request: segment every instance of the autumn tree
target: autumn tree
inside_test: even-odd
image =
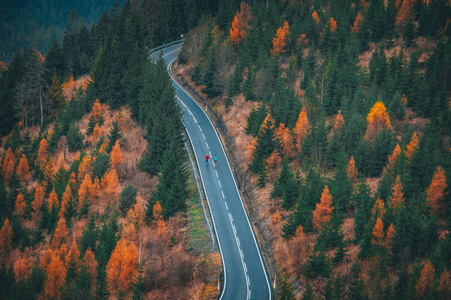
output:
[[[247,31],[250,27],[248,24],[251,18],[251,10],[250,6],[243,1],[241,4],[240,11],[237,12],[231,25],[230,32],[229,40],[236,46],[237,46],[244,40],[247,35]]]
[[[92,182],[91,178],[89,174],[86,174],[82,182],[78,191],[79,200],[78,201],[77,207],[78,211],[80,211],[86,206],[93,202],[93,189]]]
[[[17,170],[17,172],[22,183],[23,183],[27,182],[30,178],[30,172],[29,168],[28,161],[25,154],[23,154],[20,160]]]
[[[91,176],[93,175],[92,170],[93,172],[93,168],[91,162],[91,158],[87,155],[85,155],[82,160],[79,166],[78,171],[78,180],[80,180],[80,181],[86,177],[84,176],[88,174]]]
[[[416,132],[414,132],[411,139],[409,143],[406,147],[405,153],[405,157],[406,157],[409,163],[410,163],[412,156],[417,148],[419,141],[419,140],[418,136]]]
[[[375,244],[381,244],[384,237],[383,224],[383,223],[380,217],[378,219],[377,217],[376,223],[374,227],[372,232],[373,234],[373,238],[372,243]]]
[[[391,223],[387,230],[385,242],[388,247],[389,247],[396,233],[396,231],[393,223]]]
[[[351,32],[358,34],[362,25],[363,19],[364,19],[361,13],[359,11],[358,14],[354,23],[352,27],[351,28]]]
[[[53,249],[57,249],[65,242],[68,235],[69,234],[65,219],[64,218],[60,218],[57,224],[57,227],[53,236],[53,238],[51,246]]]
[[[328,29],[330,32],[334,32],[337,28],[337,23],[335,19],[331,17],[328,21]]]
[[[157,229],[157,233],[160,237],[161,236],[166,232],[166,224],[163,218],[162,212],[162,208],[159,201],[157,201],[153,207],[153,221],[154,225]]]
[[[379,101],[374,104],[369,113],[367,117],[367,129],[365,135],[365,140],[373,140],[382,129],[391,130],[393,129],[390,122],[389,116],[383,103],[383,102]]]
[[[65,215],[69,207],[72,196],[70,185],[68,184],[66,187],[65,191],[62,198],[60,212],[59,210],[58,216],[60,219],[65,217]]]
[[[288,21],[283,22],[283,26],[279,28],[276,32],[276,36],[272,39],[273,47],[271,53],[272,56],[282,54],[286,52],[287,51],[286,47],[289,37],[290,33],[289,28]]]
[[[371,213],[374,219],[377,216],[381,218],[384,216],[386,210],[385,209],[385,204],[383,200],[378,197],[372,209],[371,208]]]
[[[102,187],[104,191],[109,198],[111,198],[115,197],[119,190],[119,182],[117,174],[116,169],[112,168],[110,168],[110,170],[106,173],[102,179],[101,184]]]
[[[112,149],[111,154],[111,164],[114,169],[118,169],[118,167],[122,164],[123,160],[123,155],[120,147],[118,139]]]
[[[67,277],[71,279],[74,279],[80,271],[81,263],[80,256],[80,252],[78,248],[76,241],[72,241],[71,246],[68,253],[66,258],[65,259],[65,266],[67,270]]]
[[[387,167],[389,170],[394,168],[395,165],[401,152],[401,150],[399,144],[397,144],[391,155],[388,158],[388,165]]]
[[[393,208],[400,208],[404,206],[404,194],[402,191],[403,187],[401,182],[400,175],[398,175],[396,179],[392,189],[391,202]]]
[[[340,109],[335,117],[333,129],[333,135],[340,134],[342,134],[344,125],[345,123],[343,116],[341,113]]]
[[[2,171],[3,179],[4,179],[6,183],[8,183],[10,178],[14,171],[15,163],[15,157],[10,147],[7,151],[3,160]]]
[[[6,218],[0,231],[0,261],[5,264],[5,260],[7,257],[12,248],[13,231],[8,218]]]
[[[33,210],[32,214],[32,218],[34,221],[38,221],[37,220],[40,215],[40,211],[43,204],[44,198],[45,196],[44,191],[41,185],[39,183],[36,189],[34,199],[31,204]]]
[[[94,117],[95,121],[97,122],[101,121],[100,120],[103,116],[101,110],[101,105],[99,99],[96,99],[93,105],[91,113],[92,117]]]
[[[24,197],[22,193],[19,193],[16,199],[15,206],[15,210],[18,215],[23,218],[25,215],[26,204],[24,200]]]
[[[427,196],[426,200],[428,204],[432,209],[432,213],[439,214],[444,211],[446,203],[443,201],[445,197],[445,190],[447,186],[446,181],[446,175],[444,169],[440,166],[438,166],[432,178],[432,181],[430,185],[427,190]]]
[[[37,155],[36,164],[40,166],[41,170],[45,167],[45,164],[47,160],[48,156],[48,144],[46,139],[42,139],[39,145],[38,153]]]
[[[281,143],[282,151],[284,155],[285,156],[292,159],[294,158],[296,154],[294,140],[290,132],[289,128],[285,127],[285,124],[281,123],[280,123],[278,128],[276,132],[276,137]]]
[[[328,186],[326,185],[321,195],[320,203],[316,203],[316,208],[313,212],[313,218],[312,222],[315,227],[315,228],[319,230],[323,225],[324,224],[328,223],[331,217],[332,212],[334,208],[332,206],[332,197],[330,194]]]
[[[128,211],[127,215],[127,219],[131,220],[131,222],[135,224],[136,227],[140,227],[144,225],[145,221],[145,211],[144,202],[141,196],[137,195],[136,202],[133,208]]]
[[[315,23],[318,24],[320,20],[317,12],[315,10],[312,14],[312,17]]]
[[[44,294],[47,299],[59,298],[61,294],[62,288],[65,282],[66,278],[66,274],[67,270],[62,260],[59,255],[53,255],[49,264],[46,269],[47,275],[44,286]]]
[[[26,255],[22,255],[16,260],[15,260],[13,265],[15,277],[17,282],[28,279],[31,273],[31,266],[29,261]]]
[[[403,0],[402,3],[401,7],[400,7],[396,16],[395,26],[398,30],[402,31],[412,13],[414,6],[415,1],[411,0]]]
[[[425,298],[428,294],[432,287],[434,283],[435,277],[435,272],[434,267],[429,259],[428,259],[422,269],[420,274],[420,278],[419,278],[415,287],[416,296],[420,299]]]
[[[303,107],[300,113],[297,121],[295,126],[293,130],[297,148],[299,152],[301,151],[303,142],[305,137],[307,136],[309,127],[309,122],[305,107]]]
[[[91,249],[91,248],[88,247],[83,258],[83,261],[86,266],[87,266],[88,270],[88,272],[90,275],[93,286],[95,282],[97,277],[97,268],[98,264],[95,258],[95,256]]]
[[[116,289],[121,290],[126,292],[130,290],[132,281],[138,273],[138,251],[135,245],[129,242],[123,238],[121,238],[115,247],[108,262],[106,270],[109,284],[112,289]]]
[[[356,183],[358,178],[358,171],[355,165],[355,161],[353,156],[351,156],[351,158],[349,161],[347,168],[347,175],[349,179],[352,183]]]

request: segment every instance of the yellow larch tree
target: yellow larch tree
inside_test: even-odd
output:
[[[407,21],[411,15],[414,7],[415,0],[404,0],[401,5],[396,16],[395,25],[396,29],[397,28],[401,33]]]
[[[123,158],[123,154],[120,148],[119,141],[118,139],[115,144],[112,148],[111,155],[111,164],[113,168],[118,169],[118,167],[122,164],[124,160]]]
[[[8,218],[6,218],[0,231],[0,262],[4,263],[12,248],[13,231]]]
[[[57,227],[54,233],[53,238],[51,245],[52,249],[59,249],[60,246],[65,242],[69,232],[67,228],[66,221],[64,218],[60,218],[57,224]]]
[[[373,218],[377,216],[381,218],[384,216],[385,212],[385,204],[383,200],[378,197],[371,211]]]
[[[279,173],[282,160],[280,153],[276,150],[272,152],[272,153],[266,160],[266,170],[268,173],[268,178],[270,181],[274,181]]]
[[[96,99],[93,105],[91,114],[94,118],[96,122],[98,122],[102,116],[101,107],[101,105],[99,99]]]
[[[400,148],[399,144],[397,144],[394,149],[391,155],[388,156],[388,166],[387,166],[389,170],[394,168],[395,165],[398,159],[401,152],[401,148]]]
[[[64,285],[67,271],[64,263],[58,255],[53,255],[49,264],[46,269],[47,274],[44,286],[44,296],[48,299],[56,299],[60,297],[63,285]]]
[[[30,173],[28,161],[25,154],[22,154],[17,170],[17,173],[20,179],[20,180],[23,184],[27,182],[30,178]]]
[[[14,261],[13,266],[16,282],[18,282],[22,280],[27,280],[29,277],[31,273],[31,266],[28,259],[26,255],[21,255],[19,258]]]
[[[83,207],[85,203],[89,204],[93,202],[92,196],[93,192],[93,186],[91,178],[89,174],[86,174],[82,182],[78,191],[79,198],[77,206],[77,209],[80,211]]]
[[[70,201],[71,201],[72,195],[71,189],[69,183],[66,187],[65,191],[62,198],[60,212],[59,210],[58,217],[61,218],[59,219],[64,218],[64,214],[65,214]]]
[[[373,140],[381,130],[387,129],[388,131],[393,129],[390,122],[389,116],[383,103],[383,102],[379,101],[374,104],[367,116],[367,129],[365,135],[365,140]]]
[[[114,198],[116,197],[119,190],[119,182],[117,174],[116,169],[112,168],[110,168],[108,172],[103,176],[101,183],[103,189],[106,194],[109,198]]]
[[[78,248],[76,241],[72,241],[72,243],[66,258],[65,261],[65,265],[67,269],[71,269],[77,273],[80,271],[81,263],[80,256],[80,252]]]
[[[91,162],[91,158],[87,155],[83,157],[82,161],[79,166],[78,171],[78,180],[81,181],[84,179],[86,174],[89,174],[91,177],[93,174],[92,172],[93,168]]]
[[[305,107],[303,107],[298,117],[298,119],[293,130],[294,131],[294,135],[297,148],[299,152],[301,151],[304,138],[307,136],[309,127],[309,122],[307,114]]]
[[[373,229],[373,238],[372,243],[375,244],[381,244],[382,241],[384,237],[383,226],[384,226],[382,221],[380,217],[378,217],[375,225]]]
[[[417,148],[419,141],[419,140],[418,136],[416,132],[414,132],[411,139],[409,143],[406,147],[405,153],[405,157],[406,157],[409,163],[410,163],[412,157],[414,153]]]
[[[9,180],[14,171],[15,163],[15,158],[14,154],[11,149],[12,148],[8,148],[7,152],[3,160],[2,170],[2,174],[4,179],[7,184],[9,183]]]
[[[328,29],[331,33],[332,32],[336,31],[337,27],[337,23],[335,19],[331,17],[328,21]]]
[[[108,281],[111,289],[115,290],[118,289],[126,292],[130,290],[132,281],[138,273],[138,251],[135,245],[129,242],[122,237],[118,242],[112,253],[106,269]]]
[[[157,201],[153,207],[153,212],[154,226],[155,226],[157,230],[157,234],[160,236],[163,236],[166,232],[166,224],[163,218],[161,205],[159,201]]]
[[[138,230],[138,228],[143,226],[144,224],[145,209],[144,208],[142,196],[138,195],[134,207],[127,212],[127,219],[131,221],[135,226]]]
[[[289,39],[290,34],[288,21],[283,22],[283,26],[278,29],[277,28],[276,35],[272,41],[273,47],[271,51],[272,56],[285,53],[287,51],[286,48],[287,43]]]
[[[420,278],[419,278],[415,287],[416,296],[420,299],[425,298],[428,294],[431,288],[434,283],[435,275],[435,271],[434,267],[430,261],[429,259],[428,259],[423,267],[423,268],[420,274]]]
[[[400,175],[397,175],[395,182],[392,189],[391,202],[392,207],[396,209],[404,206],[404,195],[402,191],[403,187],[401,182]]]
[[[388,247],[389,247],[393,239],[395,234],[396,234],[396,229],[395,231],[394,225],[395,224],[391,223],[387,230],[385,242]]]
[[[333,134],[336,134],[342,132],[345,122],[340,110],[339,110],[336,116],[335,115],[333,130]]]
[[[53,182],[55,173],[55,165],[54,161],[52,157],[50,157],[47,162],[45,166],[44,175],[46,182],[45,186],[47,187],[47,186],[49,182]]]
[[[277,224],[281,221],[281,217],[279,212],[277,209],[273,216],[272,221],[273,224]]]
[[[290,132],[289,128],[285,127],[285,124],[281,123],[280,123],[278,128],[275,134],[278,139],[280,140],[284,156],[291,158],[294,158],[296,154],[294,141],[293,137]]]
[[[48,144],[46,139],[42,139],[40,143],[37,156],[36,163],[40,168],[42,170],[44,169],[48,156]]]
[[[31,204],[33,210],[32,215],[32,219],[35,221],[37,221],[40,215],[40,211],[43,204],[45,195],[42,187],[39,183],[36,189],[34,199]]]
[[[313,212],[313,218],[312,222],[315,228],[319,229],[330,220],[333,209],[332,204],[332,197],[329,191],[329,189],[327,185],[326,185],[322,192],[321,197],[320,203],[316,203],[316,208]]]
[[[250,6],[243,1],[241,4],[240,11],[237,12],[231,25],[230,32],[229,40],[236,46],[237,46],[244,40],[247,35],[247,31],[250,27],[248,24],[251,18],[251,10]]]
[[[347,168],[347,175],[348,177],[352,183],[356,183],[358,178],[358,171],[355,165],[355,161],[352,155],[351,158],[348,163]]]
[[[19,194],[17,197],[15,204],[15,210],[18,215],[23,218],[25,215],[26,204],[24,200],[24,197],[22,193],[19,193]]]
[[[95,283],[97,276],[97,268],[98,264],[95,258],[95,256],[91,249],[91,248],[88,247],[83,258],[83,261],[85,265],[86,265],[88,269],[88,273],[90,274],[92,283],[93,284]]]
[[[363,20],[364,19],[361,13],[359,11],[358,14],[354,23],[352,27],[351,28],[351,32],[353,32],[357,34],[359,33]]]
[[[315,23],[318,24],[320,20],[317,12],[315,10],[312,14],[312,17]]]
[[[446,181],[446,175],[444,169],[439,165],[433,175],[432,181],[430,185],[427,190],[427,196],[426,201],[428,205],[432,208],[431,213],[441,214],[446,208],[444,200],[445,196],[445,190],[447,186]]]

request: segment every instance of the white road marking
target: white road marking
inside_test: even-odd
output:
[[[195,123],[198,124],[198,121],[197,120],[194,116],[193,114],[192,117]]]
[[[233,218],[231,213],[228,213],[229,217],[231,223],[233,223]]]
[[[199,130],[202,132],[202,127],[201,129],[200,125],[198,125]]]
[[[222,195],[223,199],[225,199],[224,192],[221,190]]]
[[[206,139],[204,134],[203,133],[202,135],[204,139],[205,141]]]
[[[218,185],[219,183],[220,188],[222,188],[220,180],[218,180]]]
[[[218,177],[218,174],[216,170],[215,171],[216,177]]]
[[[206,145],[209,150],[209,146],[207,142],[206,141]]]
[[[227,210],[228,210],[228,207],[227,202],[224,202]]]
[[[244,264],[244,269],[247,274],[247,266],[245,262]]]

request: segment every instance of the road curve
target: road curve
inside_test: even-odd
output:
[[[202,182],[207,199],[220,252],[222,257],[224,276],[224,285],[220,299],[226,300],[245,299],[271,299],[271,286],[256,239],[244,206],[223,147],[218,135],[211,121],[200,106],[191,98],[175,80],[171,77],[183,114],[183,122],[195,154]],[[176,58],[182,45],[178,44],[162,49],[163,55],[169,70],[170,65]],[[218,163],[215,167],[211,159],[207,164],[204,158],[207,153],[211,157],[218,156]],[[150,55],[150,59],[156,58],[160,52]]]

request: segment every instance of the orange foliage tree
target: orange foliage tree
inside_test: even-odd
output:
[[[276,150],[272,152],[272,153],[266,160],[266,170],[268,173],[268,177],[270,181],[274,181],[276,179],[277,175],[280,171],[280,169],[279,171],[281,165],[282,159],[278,151]]]
[[[277,28],[276,35],[272,41],[273,45],[273,49],[271,51],[271,55],[282,54],[286,52],[285,48],[288,41],[290,32],[289,29],[288,21],[283,22],[283,26],[278,29]]]
[[[15,260],[13,266],[16,282],[20,282],[19,281],[28,279],[28,278],[31,273],[31,266],[27,257],[26,256],[22,256]]]
[[[43,204],[44,198],[44,191],[41,185],[39,183],[36,189],[34,199],[31,204],[33,210],[32,215],[32,219],[36,222],[38,218],[40,213],[40,210]]]
[[[91,248],[88,247],[83,258],[83,260],[88,269],[88,273],[89,273],[91,278],[92,284],[94,284],[96,280],[97,276],[97,268],[98,264],[95,258],[95,256],[91,249]]]
[[[339,133],[341,132],[345,123],[343,116],[341,113],[341,111],[339,110],[336,116],[334,121],[333,132],[334,134]]]
[[[348,177],[351,181],[353,183],[357,182],[358,175],[358,171],[355,165],[355,161],[352,155],[351,158],[349,162],[348,161],[347,170],[347,175]]]
[[[66,221],[64,218],[60,218],[57,224],[57,227],[55,231],[51,245],[53,249],[58,249],[65,241],[69,233],[67,228]]]
[[[99,99],[96,99],[93,105],[91,114],[94,118],[96,122],[99,121],[102,116],[101,107],[101,105]]]
[[[248,24],[251,18],[251,10],[250,6],[243,1],[241,4],[240,11],[236,13],[231,25],[230,32],[229,40],[237,47],[245,38],[247,34],[247,30],[248,30],[250,26]]]
[[[59,298],[61,294],[62,286],[64,285],[67,271],[64,263],[58,255],[53,255],[49,264],[46,269],[47,275],[44,286],[44,294],[47,299]]]
[[[387,246],[390,246],[391,243],[395,234],[396,234],[396,230],[394,229],[394,225],[392,222],[387,230],[385,242]]]
[[[48,144],[46,140],[47,139],[42,139],[40,143],[40,145],[38,151],[36,162],[40,167],[41,171],[45,166],[45,164],[47,160],[48,156]]]
[[[155,226],[157,229],[157,234],[160,236],[164,235],[164,234],[166,231],[166,224],[164,221],[162,213],[162,209],[161,205],[159,201],[157,201],[153,207],[153,217]]]
[[[275,134],[278,139],[280,140],[284,156],[291,158],[294,158],[296,154],[294,140],[290,132],[289,128],[285,127],[285,124],[281,123],[280,123],[278,128]]]
[[[315,11],[312,13],[312,17],[316,24],[318,24],[320,20],[319,19],[318,13]]]
[[[17,173],[22,183],[24,183],[30,179],[30,173],[28,161],[25,154],[23,154],[21,158],[17,169]]]
[[[4,179],[6,183],[8,183],[10,178],[14,171],[15,161],[15,157],[11,149],[12,148],[8,148],[7,152],[4,158],[2,168],[2,174]]]
[[[116,169],[112,168],[110,168],[110,170],[103,176],[101,184],[104,191],[109,198],[116,197],[117,194],[119,190],[119,183],[117,174]]]
[[[373,218],[377,216],[382,218],[384,216],[385,212],[385,205],[383,200],[378,197],[371,211]]]
[[[109,284],[111,289],[118,289],[124,291],[129,291],[131,287],[131,283],[132,281],[138,273],[138,251],[135,245],[127,241],[123,238],[121,238],[114,249],[112,253],[106,269]]]
[[[136,204],[135,204],[133,209],[130,209],[127,213],[127,218],[138,228],[144,225],[144,223],[145,211],[142,197],[139,194],[137,197]]]
[[[404,0],[401,6],[398,11],[395,22],[395,26],[398,30],[402,31],[404,27],[412,12],[415,0]]]
[[[111,163],[112,167],[116,169],[122,164],[123,160],[123,155],[121,149],[120,150],[119,140],[117,140],[115,144],[112,148],[111,157]]]
[[[82,161],[79,166],[78,171],[78,178],[80,181],[85,178],[86,173],[87,174],[92,175],[92,172],[93,168],[91,162],[91,158],[87,155],[83,157]]]
[[[64,218],[64,214],[66,213],[69,203],[71,199],[72,195],[71,189],[69,183],[66,187],[65,191],[63,194],[60,211],[59,211],[58,215],[60,219],[63,218]]]
[[[372,243],[375,244],[380,244],[382,241],[384,236],[383,227],[383,223],[380,217],[377,220],[375,225],[373,229],[373,238]]]
[[[446,208],[444,201],[445,194],[445,190],[447,186],[446,181],[446,175],[444,170],[439,165],[433,175],[432,181],[430,185],[427,190],[427,196],[426,200],[428,204],[432,209],[432,212],[437,214],[441,212]]]
[[[293,130],[294,132],[295,140],[298,151],[301,151],[304,138],[307,136],[309,127],[309,122],[305,107],[303,107],[298,117],[298,119]]]
[[[380,101],[375,103],[367,117],[367,129],[365,135],[365,140],[370,140],[374,139],[379,132],[384,129],[391,130],[393,129],[390,122],[389,116],[383,103]]]
[[[0,231],[0,262],[4,262],[12,248],[13,231],[8,218],[6,218]]]
[[[399,208],[404,206],[404,195],[402,191],[403,187],[400,179],[400,175],[398,175],[396,179],[392,189],[391,202],[393,208]]]
[[[395,148],[392,153],[388,158],[388,168],[391,169],[394,167],[398,159],[399,155],[401,152],[401,150],[399,145],[398,143],[395,147]]]
[[[83,181],[80,186],[79,191],[78,189],[79,200],[77,206],[78,210],[81,210],[85,204],[86,203],[88,204],[93,202],[93,186],[91,178],[89,174],[86,174]]]
[[[334,32],[337,28],[337,24],[335,19],[331,17],[328,21],[328,28],[330,32]]]
[[[272,224],[276,224],[280,222],[281,221],[281,217],[278,210],[277,209],[273,216],[272,222],[274,223]]]
[[[53,182],[55,171],[55,165],[54,161],[52,157],[50,157],[45,165],[44,176],[48,183],[49,182]],[[47,184],[46,185],[47,187]]]
[[[351,28],[351,31],[357,34],[359,33],[363,20],[364,19],[361,13],[359,12],[353,25]]]
[[[78,273],[80,270],[81,263],[80,258],[80,252],[78,248],[77,243],[73,241],[70,248],[66,258],[65,261],[65,265],[67,269],[72,271],[73,272]]]
[[[321,229],[322,225],[326,223],[330,220],[332,211],[333,211],[332,202],[332,197],[330,194],[328,186],[326,185],[321,195],[321,198],[320,203],[316,203],[316,208],[313,212],[313,218],[312,222],[316,229]]]
[[[414,132],[411,139],[409,143],[406,147],[405,153],[405,157],[406,157],[409,163],[416,149],[419,142],[419,140],[418,136],[416,132]]]
[[[19,194],[17,197],[15,204],[15,210],[17,214],[21,217],[23,217],[25,216],[25,212],[26,204],[24,200],[24,197],[22,193],[19,193]]]
[[[416,286],[415,287],[416,296],[420,299],[426,297],[429,292],[434,282],[435,274],[434,266],[432,264],[428,258],[420,274],[420,278],[419,278]]]

